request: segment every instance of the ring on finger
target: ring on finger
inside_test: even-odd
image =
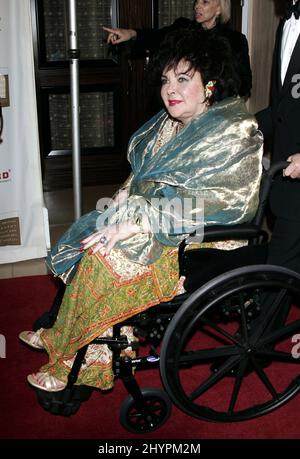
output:
[[[107,243],[107,239],[106,236],[102,236],[99,240],[99,242],[105,245]]]

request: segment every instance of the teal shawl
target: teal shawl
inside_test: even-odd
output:
[[[239,98],[231,98],[215,104],[205,113],[199,115],[175,135],[160,145],[160,140],[176,122],[170,118],[166,110],[161,111],[141,127],[130,139],[128,150],[128,157],[132,170],[132,178],[129,182],[129,196],[126,202],[118,207],[111,207],[101,214],[91,213],[89,233],[92,225],[96,229],[130,219],[135,219],[144,214],[148,216],[152,230],[150,234],[138,234],[115,245],[131,260],[144,264],[150,264],[160,256],[164,245],[177,246],[186,235],[196,230],[201,232],[203,226],[219,224],[228,225],[251,221],[257,208],[262,167],[261,164],[263,139],[254,117],[247,111],[244,101]],[[53,249],[50,265],[56,259],[63,258],[63,251],[67,244],[67,238],[60,241],[60,245]],[[88,223],[85,216],[80,228],[80,220],[73,225],[72,237]],[[77,256],[83,255],[77,250]]]

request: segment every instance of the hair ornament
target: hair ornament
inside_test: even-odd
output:
[[[210,99],[210,98],[213,94],[216,88],[216,82],[215,80],[211,80],[206,84],[205,89],[205,95],[206,99]]]

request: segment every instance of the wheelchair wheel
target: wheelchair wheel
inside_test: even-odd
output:
[[[164,385],[173,402],[186,413],[197,418],[210,421],[226,422],[247,420],[269,413],[287,402],[300,391],[300,356],[296,352],[295,338],[300,331],[300,275],[287,269],[270,265],[255,265],[236,269],[219,276],[206,284],[191,295],[176,313],[168,327],[161,348],[160,370]]]
[[[120,414],[120,422],[124,428],[131,432],[138,433],[145,433],[154,431],[163,425],[169,417],[171,413],[171,402],[167,394],[163,390],[152,388],[142,388],[141,391],[147,407],[147,412],[140,407],[130,394],[124,401],[121,407]]]

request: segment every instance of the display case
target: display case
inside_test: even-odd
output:
[[[127,159],[127,144],[132,133],[144,123],[153,113],[151,92],[146,78],[147,68],[146,62],[147,56],[134,57],[131,53],[130,42],[115,46],[109,46],[106,42],[107,33],[103,31],[103,26],[118,26],[122,28],[148,28],[163,27],[170,24],[178,17],[193,17],[193,3],[189,0],[76,0],[77,15],[78,46],[80,53],[79,68],[81,161],[83,185],[93,185],[103,183],[122,183],[126,178],[130,168]],[[66,187],[72,187],[71,115],[70,104],[70,64],[68,60],[68,0],[30,0],[31,4],[38,116],[41,159],[44,190]],[[241,9],[239,0],[231,2],[235,5],[240,18]]]
[[[119,0],[76,0],[77,18],[78,46],[80,53],[79,69],[80,101],[80,141],[83,184],[121,182],[126,176],[128,165],[126,159],[126,145],[130,134],[125,115],[126,93],[128,85],[127,76],[122,70],[122,52],[106,44],[106,33],[102,30],[103,25],[114,26],[119,25]],[[68,55],[69,44],[68,39],[69,25],[68,0],[31,0],[34,50],[41,157],[44,190],[72,186],[72,145],[70,91],[70,75]]]
[[[78,46],[80,50],[80,59],[83,61],[96,61],[114,58],[116,60],[117,54],[112,55],[105,42],[104,35],[101,25],[107,25],[118,26],[118,0],[76,0],[77,20]],[[42,0],[38,2],[38,24],[40,40],[39,43],[39,61],[44,66],[54,63],[67,61],[69,44],[68,41],[68,0]]]
[[[157,0],[155,8],[156,8],[155,21],[156,25],[160,28],[167,26],[173,23],[177,18],[184,17],[192,19],[193,15],[193,3],[189,0]]]

